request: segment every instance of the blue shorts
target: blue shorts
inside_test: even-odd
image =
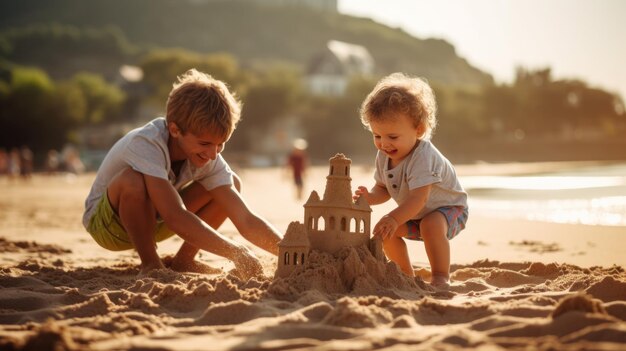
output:
[[[460,231],[464,229],[468,218],[468,209],[461,206],[452,206],[448,207],[441,207],[435,210],[443,214],[447,220],[448,226],[448,230],[446,235],[449,240],[453,238],[460,233]],[[405,238],[415,240],[423,241],[419,229],[421,220],[410,220],[406,223],[408,228],[408,232]]]

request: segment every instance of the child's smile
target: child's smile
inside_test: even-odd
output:
[[[189,133],[185,136],[187,140],[185,140],[188,153],[195,156],[196,160],[193,160],[194,157],[190,157],[192,162],[196,167],[201,167],[210,161],[216,159],[218,154],[223,150],[225,140],[210,133],[205,133],[207,132],[196,135]]]
[[[187,159],[196,167],[199,168],[205,165],[210,161],[216,159],[218,154],[222,152],[227,138],[216,135],[210,132],[202,132],[195,134],[191,132],[183,134],[177,127],[171,130],[173,140],[171,154],[172,160]]]
[[[400,114],[382,121],[371,121],[370,125],[374,140],[374,143],[377,149],[385,153],[392,161],[392,165],[395,166],[408,156],[422,135],[419,128],[414,126],[412,121],[405,114]]]
[[[209,161],[210,159],[209,157],[205,156],[202,155],[204,154],[199,153],[195,155],[197,156],[197,157],[203,164]]]
[[[386,149],[382,149],[384,150],[380,150],[382,151],[386,154],[390,156],[391,157],[396,154],[398,150],[396,149],[392,149],[388,150]]]

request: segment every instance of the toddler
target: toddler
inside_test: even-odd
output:
[[[454,167],[431,142],[430,138],[436,125],[436,103],[432,89],[424,80],[396,73],[382,79],[364,101],[360,110],[362,123],[372,132],[375,146],[378,150],[376,158],[375,185],[370,189],[360,185],[355,192],[355,198],[364,197],[370,205],[380,204],[392,197],[399,205],[385,216],[374,226],[373,234],[382,237],[385,255],[400,267],[406,275],[415,276],[404,239],[423,241],[431,268],[432,277],[431,284],[435,286],[446,285],[449,280],[450,252],[449,240],[456,236],[465,226],[468,217],[467,194],[458,181]]]

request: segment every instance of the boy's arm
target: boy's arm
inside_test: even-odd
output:
[[[179,194],[169,182],[163,179],[143,174],[148,193],[157,211],[161,216],[169,228],[191,244],[206,251],[211,252],[224,257],[232,261],[237,265],[241,262],[249,272],[260,273],[262,269],[258,260],[251,251],[244,246],[223,236],[216,231],[194,214],[186,209],[182,200]]]
[[[227,214],[228,217],[233,223],[242,236],[255,245],[274,255],[278,255],[278,243],[281,239],[280,233],[270,224],[267,221],[251,211],[239,193],[229,186],[221,186],[210,191],[213,198]]]
[[[375,226],[373,232],[374,235],[380,235],[385,239],[391,236],[397,229],[399,225],[405,223],[418,213],[425,205],[429,197],[432,185],[426,185],[409,191],[409,195],[402,204],[381,218],[381,219]]]

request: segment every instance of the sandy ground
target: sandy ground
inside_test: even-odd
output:
[[[370,350],[462,350],[626,350],[626,264],[624,228],[552,224],[471,216],[466,230],[451,242],[453,257],[453,280],[449,289],[434,289],[419,279],[405,278],[392,263],[374,262],[366,251],[347,249],[335,256],[316,254],[289,279],[272,279],[277,259],[261,252],[266,276],[243,281],[228,273],[233,265],[217,256],[201,252],[199,259],[224,271],[221,275],[182,274],[165,270],[138,279],[137,260],[133,252],[110,253],[98,247],[80,225],[84,199],[94,175],[75,176],[35,177],[29,182],[0,180],[0,350]],[[303,219],[302,201],[295,201],[287,174],[279,169],[238,170],[244,182],[243,193],[250,207],[283,231],[291,221]],[[487,166],[458,167],[460,175],[526,173],[547,165]],[[428,265],[421,243],[409,243],[414,266],[426,278]],[[321,167],[310,171],[306,188],[323,192],[327,168]],[[353,186],[370,184],[370,168],[352,167]],[[172,255],[182,241],[175,238],[159,244],[160,255]],[[219,230],[239,241],[240,237],[229,221]],[[386,205],[374,208],[373,223],[385,213]]]

